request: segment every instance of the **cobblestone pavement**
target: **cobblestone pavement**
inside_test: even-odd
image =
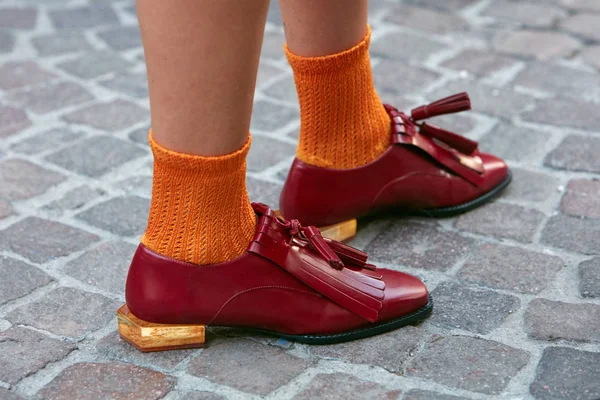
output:
[[[0,398],[96,399],[100,398],[233,399],[311,399],[315,398],[398,399],[599,399],[600,395],[600,117],[600,3],[596,0],[440,0],[372,1],[373,55],[377,85],[383,98],[404,108],[465,89],[471,93],[476,111],[443,120],[443,124],[481,141],[481,147],[508,159],[516,176],[513,184],[496,202],[460,217],[445,220],[393,219],[364,221],[354,245],[366,249],[381,265],[414,273],[428,282],[437,303],[433,317],[423,324],[370,339],[334,346],[312,347],[236,331],[217,331],[206,349],[142,355],[123,343],[116,334],[115,310],[122,303],[126,268],[146,222],[151,182],[151,157],[146,144],[149,117],[143,57],[132,1],[0,0]],[[275,3],[269,16],[252,125],[255,140],[249,158],[248,185],[252,198],[275,205],[296,146],[299,118],[291,72],[282,53],[281,20]]]

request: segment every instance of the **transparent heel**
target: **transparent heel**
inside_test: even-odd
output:
[[[118,327],[120,335],[123,339],[138,349],[143,352],[148,352],[202,347],[205,341],[205,334],[206,329],[205,325],[193,325],[161,324],[149,322],[139,319],[129,311],[127,305],[124,305],[117,310]]]

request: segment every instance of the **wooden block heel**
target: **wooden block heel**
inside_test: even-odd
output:
[[[122,338],[142,352],[150,352],[168,350],[193,348],[202,347],[205,341],[205,325],[193,325],[161,324],[144,321],[138,318],[130,312],[126,304],[118,309],[117,314],[119,334]]]

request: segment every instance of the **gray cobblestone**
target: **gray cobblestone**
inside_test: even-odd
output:
[[[9,106],[4,106],[0,103],[0,120],[4,121],[0,127],[0,138],[9,136],[19,132],[24,129],[29,127],[31,123],[26,113],[22,109]]]
[[[450,268],[470,251],[473,241],[462,237],[454,233],[445,231],[433,225],[399,220],[392,223],[366,247],[366,251],[375,260],[425,269],[446,270]]]
[[[351,400],[369,399],[378,400],[392,400],[399,399],[401,394],[401,390],[389,390],[381,385],[369,382],[363,381],[347,374],[336,373],[334,374],[320,374],[314,377],[310,384],[300,393],[294,397],[294,400],[311,400],[317,398],[327,399],[340,398]]]
[[[142,46],[139,28],[136,26],[129,26],[127,27],[121,27],[103,32],[99,33],[98,36],[108,44],[112,48],[116,50],[125,50]]]
[[[114,318],[115,311],[120,304],[101,295],[82,291],[71,288],[61,287],[54,290],[41,299],[17,308],[7,315],[7,319],[15,324],[25,325],[49,331],[55,334],[73,338],[77,338],[88,332],[101,328]]]
[[[520,73],[515,80],[515,83],[520,86],[540,91],[553,93],[585,100],[592,99],[598,96],[600,92],[598,86],[600,83],[600,77],[596,74],[560,65],[540,62],[541,63],[534,63]]]
[[[389,34],[385,36],[371,46],[371,53],[375,56],[387,58],[394,60],[406,60],[423,61],[436,52],[442,50],[445,46],[441,43],[427,38],[420,35],[405,32]],[[402,52],[397,50],[402,48]]]
[[[87,125],[108,131],[113,131],[127,128],[134,124],[149,118],[148,110],[128,101],[119,99],[108,103],[103,103],[92,105],[66,115],[65,120],[69,122]]]
[[[100,189],[94,189],[85,185],[73,189],[68,192],[61,198],[50,203],[44,207],[44,209],[53,211],[60,214],[67,210],[76,210],[82,207],[90,201],[95,199],[100,196],[103,196],[106,192]]]
[[[520,302],[516,297],[485,290],[476,290],[461,284],[445,282],[436,287],[432,294],[435,299],[434,313],[431,320],[434,324],[444,327],[456,328],[481,334],[487,334],[502,324],[508,315],[518,310]]]
[[[105,5],[96,5],[88,7],[80,7],[61,10],[54,10],[49,12],[49,16],[54,26],[58,29],[76,29],[96,27],[106,25],[115,25],[119,23],[118,17],[112,7]]]
[[[88,40],[80,32],[74,31],[63,31],[61,32],[39,36],[32,38],[32,43],[41,56],[49,56],[65,54],[73,52],[86,51],[90,51],[92,48]]]
[[[0,54],[5,53],[9,53],[13,50],[15,42],[15,38],[14,37],[10,32],[0,31]]]
[[[218,395],[214,393],[202,391],[201,392],[197,391],[193,391],[195,392],[189,392],[185,394],[182,398],[182,400],[225,400],[226,398],[222,396]]]
[[[56,77],[57,76],[39,67],[39,65],[31,61],[24,61],[22,62],[10,62],[3,64],[0,68],[0,89],[8,90],[24,86],[34,85],[42,82],[46,82]],[[2,15],[2,11],[0,11],[0,15]]]
[[[152,370],[122,363],[78,363],[68,368],[62,372],[40,392],[40,397],[50,400],[75,399],[83,400],[112,399],[126,399],[137,398],[150,400],[161,399],[174,386],[175,378]]]
[[[39,333],[32,330],[19,327],[12,327],[0,333],[0,380],[13,384],[45,367],[49,363],[59,361],[76,348],[76,344],[49,338]]]
[[[4,400],[24,400],[24,398],[20,396],[15,393],[8,390],[9,389],[0,388],[0,398],[2,398]]]
[[[16,152],[29,155],[38,153],[52,149],[70,142],[80,137],[80,133],[74,131],[67,127],[62,127],[60,128],[54,128],[43,132],[39,134],[14,144],[11,149]]]
[[[7,257],[0,257],[0,305],[1,305],[26,295],[38,288],[47,284],[52,281],[50,276],[36,268],[20,261]]]
[[[59,82],[61,83],[52,84],[35,88],[30,91],[25,91],[12,94],[9,98],[13,102],[20,106],[25,107],[39,114],[44,114],[67,107],[93,100],[94,98],[84,87],[72,82]]]
[[[35,27],[37,20],[37,9],[33,8],[2,8],[0,11],[0,29],[17,29],[30,30]]]
[[[272,166],[286,159],[292,158],[296,152],[295,146],[287,143],[268,138],[260,137],[256,135],[252,138],[253,142],[247,159],[248,171],[260,171]]]
[[[600,138],[593,138],[570,135],[563,140],[558,147],[548,154],[544,161],[545,165],[560,169],[575,171],[579,171],[600,172],[600,159],[596,156],[600,151]]]
[[[513,181],[503,194],[503,198],[542,203],[559,195],[559,180],[550,175],[531,171],[513,168]]]
[[[581,296],[584,297],[596,298],[600,297],[600,257],[597,257],[590,260],[582,262],[579,266],[579,276],[580,280],[579,291]]]
[[[59,67],[76,76],[85,79],[89,79],[110,73],[121,73],[132,65],[130,62],[122,58],[116,54],[109,51],[99,51],[97,52],[88,52],[75,59],[58,64]]]
[[[280,129],[291,122],[293,120],[299,118],[299,112],[293,108],[285,107],[264,101],[259,101],[254,104],[253,116],[251,125],[251,129],[255,129],[263,131],[271,131]]]
[[[548,27],[552,25],[560,19],[566,16],[566,12],[558,7],[552,7],[547,5],[523,2],[513,2],[505,0],[492,2],[482,15],[497,17],[501,19],[505,19],[518,22],[528,26],[544,27]]]
[[[417,92],[424,87],[433,83],[440,76],[436,73],[422,68],[413,67],[401,62],[390,60],[384,60],[374,67],[374,80],[375,86],[382,95],[382,98],[385,98],[384,94],[389,93],[406,95],[404,94]],[[393,81],[393,85],[389,84]]]
[[[404,400],[461,400],[466,399],[462,397],[458,397],[450,395],[446,395],[434,392],[423,390],[412,390],[405,396]]]
[[[102,85],[110,89],[135,98],[146,98],[148,95],[147,78],[145,73],[140,73],[138,74],[120,74],[108,80],[101,82]]]
[[[600,254],[600,242],[596,240],[600,232],[600,226],[596,220],[578,218],[560,215],[551,218],[542,232],[542,242],[555,247],[586,254]]]
[[[77,217],[85,221],[91,225],[101,228],[122,236],[128,236],[141,235],[146,227],[147,217],[149,209],[149,200],[136,196],[128,196],[113,199],[99,204],[77,215]]]
[[[515,60],[507,56],[495,54],[488,51],[484,51],[472,49],[468,49],[463,51],[451,59],[442,63],[443,66],[458,70],[465,70],[478,75],[486,75],[511,67],[515,64]]]
[[[432,338],[426,345],[425,349],[409,364],[405,371],[407,375],[426,379],[452,387],[489,394],[500,394],[510,381],[528,362],[529,354],[525,351],[510,347],[494,341],[462,336],[441,337],[437,336]],[[472,356],[477,353],[477,357]]]
[[[561,22],[561,27],[570,32],[579,35],[588,40],[600,41],[600,34],[597,29],[598,24],[600,24],[600,15],[589,13],[583,13],[574,15],[566,19]]]
[[[530,337],[541,340],[552,341],[559,339],[590,342],[591,341],[597,342],[600,341],[600,306],[593,304],[571,304],[563,302],[552,301],[544,299],[534,299],[530,304],[524,317],[525,323],[525,327]]]
[[[64,181],[65,177],[58,173],[47,170],[39,166],[23,160],[17,159],[10,159],[0,162],[0,197],[10,200],[21,200],[30,198],[41,194],[45,192],[53,186]]]
[[[534,57],[541,60],[547,60],[555,58],[560,58],[573,55],[580,46],[579,42],[575,39],[567,35],[555,32],[531,31],[515,31],[501,33],[495,37],[495,48],[500,52],[513,54],[526,57]]]
[[[600,180],[582,180],[573,180],[569,182],[566,193],[561,202],[561,209],[563,213],[571,215],[595,218],[600,218]]]
[[[480,146],[484,151],[489,152],[510,161],[517,161],[525,163],[534,162],[545,155],[544,149],[540,144],[547,140],[548,134],[537,130],[524,128],[503,123],[496,125],[498,126],[480,140]],[[512,184],[517,183],[516,180]]]
[[[596,353],[561,347],[549,347],[544,350],[542,358],[537,368],[535,381],[531,385],[531,393],[538,399],[542,400],[569,399],[595,399],[600,397],[600,382],[597,378],[600,374],[600,353]]]
[[[534,294],[538,293],[545,289],[552,280],[556,272],[560,270],[564,263],[560,258],[519,248],[499,245],[486,244],[476,251],[463,266],[458,275],[461,280],[468,282],[493,288],[509,290],[521,293]]]
[[[432,9],[414,7],[398,6],[397,9],[392,9],[388,14],[385,19],[396,24],[431,33],[444,34],[459,31],[466,28],[465,21],[458,16],[436,11]]]
[[[582,51],[581,55],[584,61],[598,69],[600,69],[600,46],[592,46],[594,47],[589,47],[586,49]]]
[[[541,101],[534,110],[524,113],[523,120],[539,123],[568,127],[585,130],[594,130],[600,127],[600,118],[595,112],[596,108],[593,104],[574,99],[556,99]]]

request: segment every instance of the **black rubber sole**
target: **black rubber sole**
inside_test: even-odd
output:
[[[473,200],[459,205],[448,207],[443,207],[431,209],[427,209],[415,211],[415,214],[420,215],[424,215],[436,218],[442,218],[455,216],[472,210],[488,202],[500,194],[510,183],[512,179],[512,173],[509,169],[507,178],[495,187],[481,196]]]
[[[414,324],[423,320],[429,316],[433,309],[433,301],[430,295],[429,300],[424,307],[412,313],[399,318],[376,325],[338,334],[324,335],[296,335],[284,334],[270,331],[254,329],[252,331],[287,339],[301,343],[315,345],[324,345],[341,343],[369,337],[388,332],[404,326]]]

